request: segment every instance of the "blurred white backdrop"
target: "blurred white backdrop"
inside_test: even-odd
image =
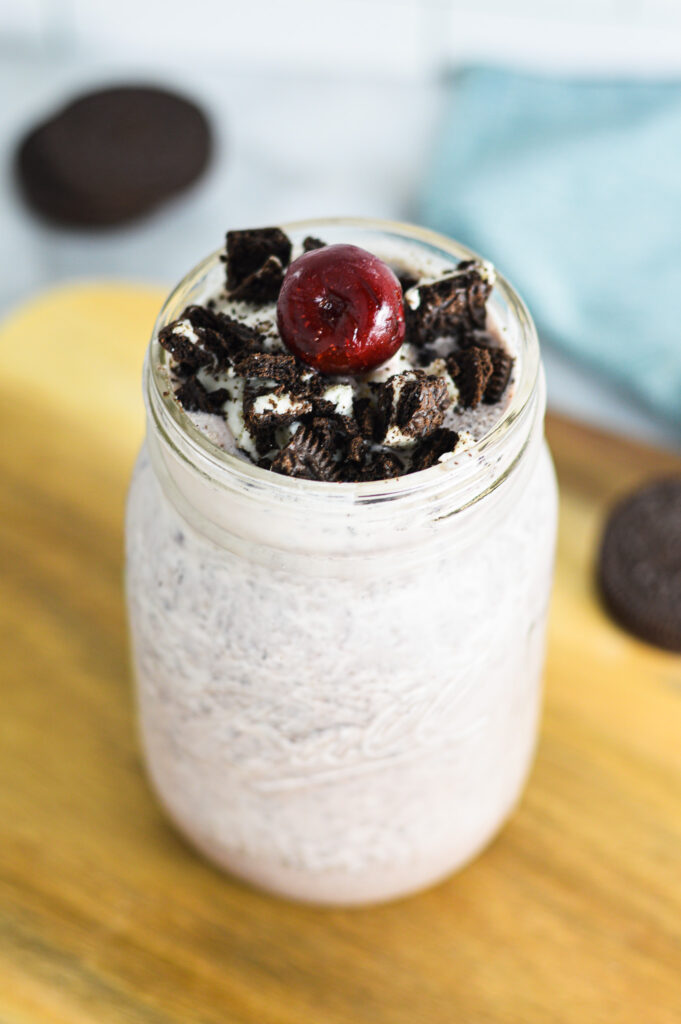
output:
[[[224,229],[325,214],[363,214],[413,220],[413,198],[430,154],[440,111],[443,71],[471,61],[492,62],[589,74],[681,75],[681,3],[673,0],[487,0],[484,5],[449,0],[146,0],[0,0],[0,144],[4,157],[0,196],[2,275],[0,279],[0,312],[40,288],[68,278],[98,275],[155,281],[169,287],[201,256],[220,245]],[[164,82],[196,97],[211,115],[217,135],[217,156],[203,184],[136,225],[94,235],[48,228],[29,215],[17,197],[11,173],[11,154],[25,129],[82,89],[119,80]],[[677,445],[677,433],[551,351],[547,353],[550,401],[556,407],[618,430]]]
[[[406,75],[428,74],[440,60],[501,60],[526,66],[588,70],[593,73],[671,71],[681,69],[681,4],[676,0],[489,0],[477,5],[468,0],[252,0],[231,3],[227,0],[194,0],[190,5],[157,0],[0,0],[4,33],[18,42],[72,46],[84,51],[147,57],[160,51],[278,69],[329,71],[330,67]]]

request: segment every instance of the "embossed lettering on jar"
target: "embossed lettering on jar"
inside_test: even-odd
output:
[[[312,902],[357,904],[394,898],[435,882],[468,861],[497,833],[517,802],[530,767],[538,724],[546,617],[551,583],[556,520],[556,483],[543,435],[545,389],[534,326],[520,299],[502,278],[490,300],[495,316],[518,354],[516,391],[505,413],[485,438],[456,458],[417,474],[376,483],[338,484],[279,477],[213,447],[168,396],[161,349],[152,339],[145,374],[148,430],[132,481],[127,516],[127,590],[142,737],[151,782],[171,818],[192,842],[217,864],[271,891]],[[430,258],[453,263],[471,256],[463,247],[429,232],[373,221],[328,221],[284,226],[294,241],[310,235],[363,247],[386,259],[410,246]],[[169,298],[154,332],[215,290],[222,270],[216,254],[195,269]]]

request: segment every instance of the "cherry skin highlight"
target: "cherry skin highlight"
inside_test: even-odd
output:
[[[356,374],[375,368],[397,352],[405,337],[405,320],[401,286],[392,270],[376,256],[356,245],[336,244],[310,251],[294,261],[286,272],[277,303],[277,316],[280,335],[290,352],[323,374]]]

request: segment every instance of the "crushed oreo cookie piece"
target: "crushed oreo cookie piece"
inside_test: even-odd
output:
[[[462,350],[449,357],[446,361],[447,368],[459,391],[459,405],[464,408],[476,408],[480,403],[485,395],[488,384],[493,373],[493,362],[489,350],[481,347],[473,346]]]
[[[398,447],[406,445],[431,432],[441,425],[447,408],[451,403],[445,380],[437,377],[429,377],[421,370],[398,373],[384,383],[377,386],[377,407],[385,431],[382,439],[385,444]]]
[[[467,336],[477,330],[484,330],[486,322],[486,303],[493,286],[491,275],[483,266],[475,261],[464,261],[459,264],[455,272],[436,281],[411,288],[405,297],[408,339],[418,346],[426,345],[439,336],[451,336],[461,344],[465,344]]]
[[[293,396],[286,391],[282,385],[271,391],[265,391],[247,392],[243,399],[244,419],[247,426],[252,433],[260,433],[265,430],[289,425],[312,411],[312,404],[309,399]]]
[[[361,464],[364,460],[365,455],[368,447],[366,442],[361,436],[357,435],[350,438],[345,457],[347,463],[356,464]]]
[[[459,276],[463,275],[465,279],[466,307],[472,330],[485,330],[487,316],[486,305],[493,288],[495,275],[491,264],[484,264],[475,260],[461,261],[457,269]]]
[[[291,254],[291,242],[285,233],[275,226],[267,228],[227,231],[225,260],[227,272],[227,286],[230,291],[237,289],[244,281],[262,268],[270,256],[277,257],[282,267],[288,266]]]
[[[333,403],[325,399],[317,397],[312,398],[312,410],[315,417],[322,419],[333,417],[336,412],[336,408]]]
[[[231,293],[231,298],[257,305],[276,302],[284,279],[284,270],[281,262],[277,256],[270,255],[261,268],[255,271],[243,280]]]
[[[221,313],[215,313],[200,306],[190,306],[185,309],[181,316],[159,332],[158,341],[173,357],[177,365],[173,368],[177,376],[187,376],[199,368],[208,366],[217,371],[226,369],[236,359],[248,353],[260,350],[264,341],[259,333],[249,326]],[[195,338],[187,336],[193,332]]]
[[[272,390],[246,388],[243,400],[243,415],[246,426],[253,439],[259,455],[266,455],[277,448],[277,431],[310,414],[312,410],[312,403],[307,399],[296,397],[287,392],[283,384]]]
[[[353,414],[361,437],[370,441],[374,441],[378,439],[385,430],[382,419],[377,407],[369,397],[360,397],[353,400]]]
[[[326,247],[327,243],[326,243],[320,239],[313,236],[307,236],[303,241],[303,251],[306,253],[321,248]]]
[[[332,451],[320,433],[304,425],[299,428],[285,447],[276,455],[271,464],[272,471],[289,476],[321,481],[333,481],[339,478],[339,468]]]
[[[203,350],[209,353],[212,359],[212,371],[217,372],[225,370],[231,365],[234,355],[241,350],[231,345],[225,336],[206,328],[198,330],[200,345]]]
[[[175,392],[176,397],[186,411],[198,411],[206,413],[218,413],[230,396],[227,389],[221,388],[209,392],[196,377],[192,376],[185,380]]]
[[[171,354],[176,363],[173,369],[177,377],[183,377],[193,373],[201,367],[209,365],[212,361],[211,354],[197,346],[190,338],[176,330],[178,323],[177,321],[168,325],[159,332],[158,339],[161,346]]]
[[[404,465],[397,455],[391,452],[379,451],[374,451],[367,458],[361,470],[360,481],[376,481],[384,479],[395,478],[405,473]]]
[[[338,412],[326,413],[322,416],[318,415],[315,408],[315,402],[312,398],[312,407],[313,417],[310,422],[313,430],[321,431],[328,439],[339,447],[341,455],[345,455],[349,451],[351,443],[358,438],[361,442],[356,423],[350,416],[341,416]]]
[[[319,416],[314,408],[311,417],[302,417],[303,422],[317,435],[326,450],[333,453],[340,467],[347,461],[351,463],[361,461],[366,447],[365,443],[358,435],[356,425],[352,419],[335,413]]]
[[[483,400],[485,404],[495,404],[501,399],[509,383],[514,363],[514,360],[506,350],[498,346],[488,349],[493,368],[486,388]]]
[[[414,450],[412,458],[411,472],[417,471],[428,468],[436,464],[443,455],[453,452],[459,439],[457,432],[446,428],[438,428],[422,440]]]
[[[293,394],[300,395],[311,398],[317,398],[328,386],[328,381],[317,371],[306,365],[296,361],[296,372],[288,386]]]
[[[216,312],[207,307],[194,304],[185,308],[179,319],[188,321],[194,330],[207,329],[220,333],[222,323],[226,319],[224,315]]]
[[[250,352],[259,350],[263,342],[262,337],[254,330],[247,325],[224,315],[221,320],[219,332],[208,328],[199,328],[197,332],[202,347],[212,355],[215,370],[223,370],[230,366],[237,359]]]
[[[253,352],[236,360],[234,365],[237,373],[245,378],[258,378],[271,380],[278,384],[286,384],[290,383],[299,376],[299,368],[294,356],[282,353]]]
[[[345,440],[345,436],[341,426],[329,417],[324,416],[320,416],[313,412],[312,418],[306,424],[319,438],[327,449],[330,449],[336,445],[339,439]]]
[[[245,323],[221,313],[220,332],[234,358],[246,352],[253,352],[262,350],[263,340],[262,335],[254,328]]]
[[[446,409],[451,402],[445,381],[439,378],[427,378],[407,381],[400,393],[397,403],[395,421],[400,430],[413,436],[421,436],[432,431],[442,422]]]

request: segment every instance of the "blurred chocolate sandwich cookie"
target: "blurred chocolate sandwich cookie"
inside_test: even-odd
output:
[[[615,506],[607,522],[598,559],[598,580],[605,603],[615,618],[627,629],[651,643],[670,650],[681,651],[681,477],[660,480],[646,485],[623,499]]]
[[[15,164],[20,185],[29,204],[47,219],[67,225],[87,227],[114,225],[138,218],[193,183],[205,169],[211,153],[211,130],[206,115],[191,101],[163,89],[141,85],[112,87],[83,95],[31,131],[20,141]]]

